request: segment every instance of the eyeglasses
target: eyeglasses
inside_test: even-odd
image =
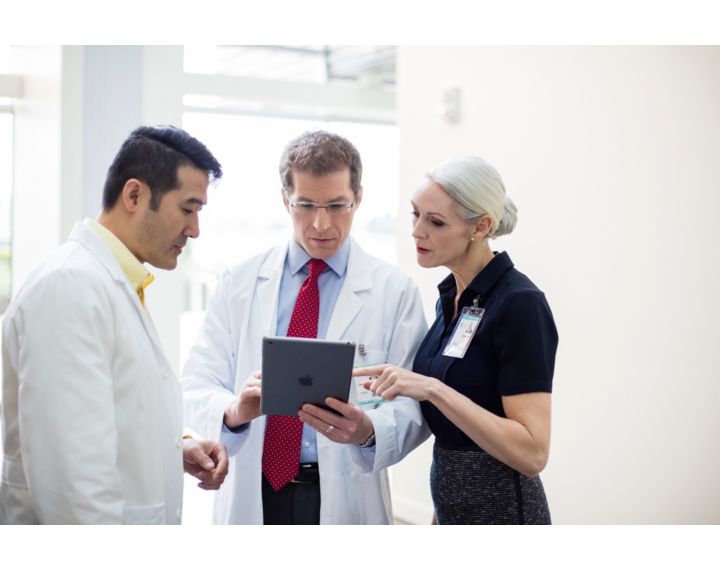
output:
[[[315,216],[319,209],[325,209],[330,216],[341,216],[350,212],[354,206],[356,201],[355,197],[351,203],[341,202],[324,205],[319,205],[311,202],[301,201],[290,201],[289,196],[286,191],[289,205],[297,215]]]

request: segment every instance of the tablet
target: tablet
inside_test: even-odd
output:
[[[275,337],[264,337],[262,348],[262,369],[261,414],[295,416],[303,403],[310,403],[326,408],[324,401],[328,395],[347,403],[352,385],[352,372],[355,349],[355,343],[303,338]]]

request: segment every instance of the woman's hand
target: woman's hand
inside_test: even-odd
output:
[[[387,400],[392,400],[398,396],[405,396],[418,401],[430,400],[439,389],[444,385],[434,378],[418,374],[390,364],[384,364],[354,369],[352,374],[354,377],[363,376],[375,376],[373,380],[364,383],[364,387]]]

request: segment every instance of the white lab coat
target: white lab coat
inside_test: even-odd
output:
[[[181,518],[183,474],[182,455],[182,410],[180,386],[168,363],[151,320],[109,249],[91,229],[79,222],[67,242],[34,271],[10,305],[3,321],[3,406],[4,462],[0,495],[0,522],[16,524],[35,523],[179,523]]]
[[[223,425],[224,409],[234,398],[251,372],[261,369],[261,338],[275,334],[279,288],[288,247],[287,243],[226,271],[221,277],[215,293],[210,301],[200,334],[181,375],[184,397],[185,422],[204,437],[224,440],[231,456],[229,474],[215,501],[214,523],[259,524],[263,522],[261,491],[261,459],[266,417],[262,416],[251,422],[249,428],[240,434],[230,433]],[[363,449],[353,444],[337,444],[318,433],[317,443],[321,496],[320,524],[385,524],[393,522],[386,466],[396,463],[428,437],[429,431],[422,418],[418,403],[408,398],[399,398],[367,412],[373,423],[376,436],[376,449]],[[355,365],[389,362],[409,367],[427,328],[417,286],[396,267],[367,255],[351,240],[347,272],[325,336],[330,340],[345,340],[364,345],[364,357],[356,350]],[[351,389],[351,402],[356,398]]]

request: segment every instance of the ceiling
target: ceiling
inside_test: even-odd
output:
[[[258,46],[186,46],[185,51],[185,71],[192,73],[227,75],[294,82],[327,83],[346,83],[369,88],[393,89],[395,84],[395,46],[339,46],[317,45],[262,45]]]

